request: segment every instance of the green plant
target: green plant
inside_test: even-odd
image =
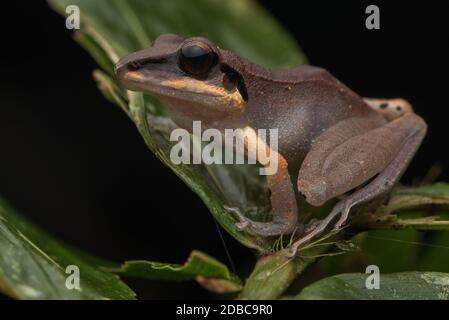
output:
[[[61,243],[32,225],[16,213],[4,202],[0,202],[0,290],[13,298],[24,299],[45,298],[94,299],[134,299],[136,294],[117,276],[181,281],[194,279],[205,288],[219,294],[227,293],[234,297],[264,299],[274,299],[287,296],[300,299],[393,298],[447,298],[449,290],[449,274],[433,272],[402,272],[385,275],[385,286],[375,292],[364,290],[365,274],[340,274],[323,279],[308,286],[301,281],[312,263],[327,275],[337,273],[346,260],[361,255],[378,257],[373,260],[392,272],[416,266],[416,270],[434,270],[442,268],[434,264],[435,256],[442,257],[437,250],[422,252],[418,261],[415,250],[400,250],[408,258],[407,265],[387,264],[397,252],[381,251],[369,241],[376,238],[385,239],[392,230],[405,229],[396,240],[419,243],[421,234],[413,230],[449,230],[449,221],[427,216],[424,209],[431,205],[445,214],[449,200],[449,185],[442,183],[412,188],[397,187],[388,203],[369,214],[365,214],[353,220],[354,241],[347,241],[339,234],[328,234],[304,247],[295,258],[288,258],[285,249],[291,239],[267,239],[240,232],[233,226],[235,222],[223,206],[236,206],[256,218],[264,218],[269,212],[268,191],[255,166],[199,166],[173,165],[168,158],[170,143],[163,133],[149,130],[148,116],[165,114],[163,107],[155,98],[124,90],[113,77],[113,64],[122,56],[150,45],[157,35],[168,32],[177,33],[185,36],[204,35],[223,47],[233,50],[260,64],[270,67],[287,67],[307,62],[291,37],[265,12],[251,0],[195,0],[195,5],[181,0],[150,1],[142,0],[49,0],[50,5],[63,15],[67,5],[74,4],[81,8],[82,27],[74,33],[75,39],[94,57],[101,69],[93,72],[99,88],[106,98],[123,109],[136,126],[149,148],[203,200],[214,217],[226,231],[242,244],[254,250],[261,256],[249,278],[243,281],[223,264],[204,253],[194,251],[184,265],[144,261],[130,261],[120,264],[100,260]],[[83,290],[65,290],[65,267],[69,265],[78,265],[83,274]],[[315,210],[314,215],[325,215],[330,208],[325,206],[318,209],[304,208],[305,212]],[[387,230],[385,234],[357,234],[356,230]],[[448,234],[439,233],[441,243],[449,241]],[[363,249],[356,251],[356,241]],[[210,28],[210,21],[214,21],[214,28]],[[415,290],[419,285],[423,290]]]

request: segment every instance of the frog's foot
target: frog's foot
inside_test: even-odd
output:
[[[225,210],[226,210],[234,215],[239,221],[240,222],[235,223],[235,227],[240,231],[242,231],[246,229],[252,221],[244,216],[241,212],[239,208],[235,207],[224,206]]]
[[[278,236],[282,234],[290,234],[296,227],[295,223],[293,226],[288,221],[281,219],[274,219],[270,222],[256,222],[251,220],[243,215],[239,209],[234,207],[223,206],[227,211],[235,215],[235,217],[240,221],[235,224],[236,228],[240,231],[245,231],[252,234],[257,235],[264,237],[274,236]]]
[[[332,230],[333,233],[336,233],[341,230],[342,227],[347,220],[349,215],[350,210],[352,206],[349,202],[343,200],[336,204],[332,210],[325,219],[318,221],[313,222],[307,226],[307,231],[309,231],[305,236],[293,243],[288,252],[288,256],[293,257],[296,253],[299,247],[307,243],[316,237],[323,233],[333,220],[340,214],[340,219],[336,222]]]

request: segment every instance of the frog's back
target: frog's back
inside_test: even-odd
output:
[[[288,69],[284,69],[272,70],[272,77],[274,81],[284,82],[297,83],[314,79],[322,81],[332,81],[332,79],[335,79],[328,71],[322,68],[310,65],[301,65],[296,67]]]
[[[326,130],[339,122],[352,117],[362,117],[380,126],[385,123],[383,117],[366,105],[362,98],[334,77],[324,69],[308,65],[304,65],[292,69],[271,71],[272,83],[263,87],[265,99],[257,99],[255,108],[259,110],[256,114],[262,115],[257,122],[266,128],[279,128],[279,137],[283,142],[280,151],[289,158],[293,158],[300,161],[308,151],[313,140]]]
[[[270,77],[272,81],[270,84],[271,88],[270,93],[278,92],[269,96],[273,97],[272,104],[284,108],[289,106],[294,109],[303,108],[310,108],[319,113],[332,113],[332,117],[339,120],[349,117],[360,116],[377,117],[376,112],[369,108],[360,96],[355,93],[332,75],[325,69],[309,65],[304,65],[293,68],[282,70],[272,70]],[[280,96],[279,92],[283,93]]]
[[[312,136],[317,130],[321,131],[328,128],[334,124],[348,118],[355,117],[363,117],[370,121],[378,122],[380,125],[384,123],[383,117],[368,106],[362,98],[337,79],[324,69],[308,65],[304,65],[292,69],[271,71],[275,90],[282,93],[280,100],[278,95],[273,95],[276,99],[273,104],[276,107],[284,110],[277,110],[291,115],[288,117],[295,119],[304,118],[304,114],[307,114],[306,120],[316,126],[316,130],[311,130]],[[298,112],[298,117],[294,116]]]

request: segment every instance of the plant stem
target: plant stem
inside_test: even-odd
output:
[[[365,228],[380,230],[378,229],[386,230],[390,229],[399,230],[404,229],[427,230],[449,230],[449,220],[435,220],[439,217],[424,217],[426,218],[406,219],[402,219],[394,218],[386,220],[368,221],[360,225]]]

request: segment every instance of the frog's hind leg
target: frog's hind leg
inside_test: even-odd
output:
[[[314,205],[320,205],[329,199],[349,191],[366,182],[377,174],[375,178],[365,186],[350,195],[336,204],[331,213],[310,232],[292,245],[291,252],[295,253],[300,246],[322,233],[331,222],[340,214],[340,218],[335,227],[340,228],[346,220],[352,207],[372,200],[389,192],[402,175],[419,146],[426,133],[426,124],[421,118],[412,112],[406,112],[383,125],[370,130],[366,126],[364,133],[358,134],[362,125],[358,119],[347,120],[326,131],[315,141],[300,170],[298,181],[298,190],[305,195],[307,201]],[[351,125],[353,130],[347,129],[347,125]],[[352,135],[347,133],[354,131]]]

